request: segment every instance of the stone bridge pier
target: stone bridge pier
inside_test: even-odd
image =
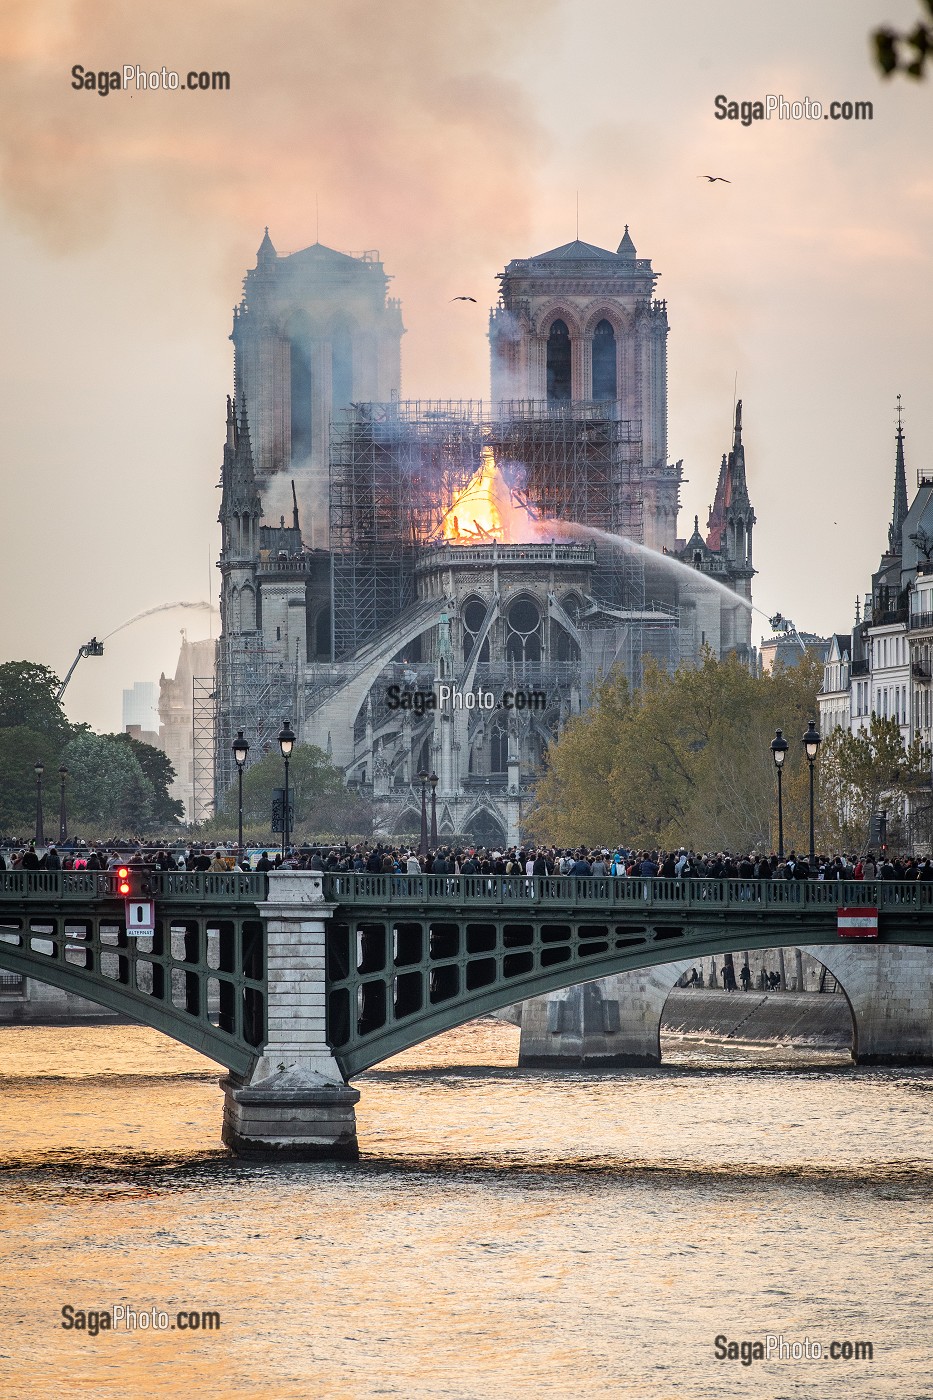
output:
[[[267,1041],[249,1079],[230,1073],[220,1082],[225,1091],[223,1141],[241,1157],[265,1159],[359,1159],[355,1112],[360,1093],[346,1084],[326,1039],[325,935],[334,906],[325,902],[321,878],[304,872],[269,872],[269,898],[258,905],[266,929],[267,983]]]
[[[521,1028],[519,1065],[531,1067],[634,1067],[661,1063],[660,1024],[667,997],[682,974],[696,964],[695,958],[610,976],[524,1001],[500,1014]],[[933,1064],[933,949],[909,945],[838,944],[800,945],[832,973],[845,993],[853,1019],[853,1061],[860,1064]]]

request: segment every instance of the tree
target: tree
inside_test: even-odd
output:
[[[905,747],[897,720],[872,714],[869,725],[854,734],[838,727],[824,742],[820,759],[821,829],[824,841],[840,849],[860,850],[865,848],[871,814],[887,807],[902,811],[909,796],[921,785],[929,785],[930,754],[919,739]],[[890,823],[889,838],[892,845],[901,844],[905,834],[895,819]]]
[[[85,732],[77,735],[66,746],[63,757],[68,768],[71,793],[72,827],[84,826],[84,836],[139,835],[147,833],[154,825],[155,792],[131,747],[122,741],[122,736],[102,735]]]
[[[57,694],[60,680],[50,668],[27,661],[0,664],[0,729],[26,727],[34,731],[62,738],[70,734],[70,727]]]
[[[919,17],[916,24],[910,32],[900,32],[885,26],[873,32],[872,37],[877,65],[886,77],[900,71],[915,80],[924,77],[926,64],[933,51],[933,24]],[[920,0],[924,7],[933,18],[933,0]]]
[[[289,766],[289,793],[294,812],[292,834],[296,840],[311,838],[316,835],[359,834],[372,830],[372,815],[370,805],[346,787],[341,771],[332,764],[320,748],[307,744],[298,744],[293,750]],[[258,833],[271,831],[271,800],[273,788],[285,786],[282,758],[273,751],[249,766],[243,780],[244,824]],[[228,790],[218,813],[205,827],[205,836],[236,835],[238,791],[235,782]]]
[[[118,743],[128,745],[152,789],[151,817],[153,824],[159,827],[169,827],[180,821],[184,814],[184,804],[170,796],[170,788],[176,776],[172,763],[164,752],[125,733],[106,736]]]
[[[57,831],[57,821],[49,820],[57,811],[57,771],[62,759],[59,739],[24,726],[0,728],[0,833],[10,836],[21,836],[34,830],[36,807],[36,777],[34,765],[37,759],[44,764],[44,801],[47,829]]]
[[[633,693],[621,675],[613,673],[595,693],[589,710],[568,724],[549,753],[547,770],[538,785],[530,825],[538,838],[566,844],[605,844],[611,840],[633,845],[735,850],[776,847],[775,775],[769,746],[776,727],[801,735],[809,718],[817,714],[816,699],[823,667],[814,656],[804,657],[796,668],[779,667],[765,676],[755,678],[735,656],[720,662],[708,651],[700,667],[679,669],[672,676],[646,657],[642,687]],[[806,773],[801,746],[787,766],[784,787],[787,832],[806,832]]]

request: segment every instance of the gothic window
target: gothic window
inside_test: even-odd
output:
[[[490,773],[506,773],[508,766],[508,735],[506,727],[498,719],[492,727],[490,738]]]
[[[555,623],[552,635],[552,642],[554,649],[554,659],[561,662],[577,662],[580,658],[579,648],[574,638],[563,628]]]
[[[312,446],[312,376],[310,346],[303,342],[294,339],[290,344],[290,396],[291,452],[292,462],[296,464],[310,457]]]
[[[569,330],[565,322],[557,318],[551,325],[547,343],[547,402],[570,401],[572,392],[571,369],[571,344]]]
[[[486,606],[479,597],[471,597],[464,602],[461,611],[461,615],[463,626],[463,661],[468,661],[471,657],[477,636],[481,629],[486,615]],[[479,659],[480,663],[489,661],[489,646],[488,637],[484,640]]]
[[[541,612],[536,602],[528,597],[520,597],[513,602],[509,608],[507,618],[508,628],[506,646],[506,656],[508,661],[520,666],[541,660]]]
[[[240,629],[244,632],[251,632],[255,630],[256,622],[255,593],[251,586],[247,585],[242,589],[240,603]]]
[[[592,398],[596,401],[616,400],[617,395],[616,387],[617,367],[617,351],[615,334],[612,325],[604,318],[596,326],[592,341]]]
[[[331,612],[330,607],[326,606],[319,612],[315,626],[315,649],[318,657],[329,657],[331,652]]]
[[[332,376],[332,405],[335,418],[339,411],[347,407],[352,400],[353,390],[352,357],[352,342],[349,329],[341,323],[333,332],[331,342]]]

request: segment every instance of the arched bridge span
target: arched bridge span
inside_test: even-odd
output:
[[[345,1080],[416,1043],[508,1004],[619,972],[742,949],[838,943],[837,908],[878,908],[880,943],[933,946],[933,888],[932,884],[458,876],[170,873],[148,877],[156,909],[155,932],[142,938],[129,935],[112,876],[94,872],[0,872],[0,967],[86,997],[190,1045],[247,1080],[267,1059],[332,1057]]]
[[[850,943],[836,932],[839,907],[879,909],[879,942],[933,947],[933,885],[921,883],[631,879],[365,875],[324,876],[322,894],[332,909],[326,930],[327,1039],[346,1079],[399,1052],[482,1014],[542,994],[617,973],[692,958],[748,949]]]

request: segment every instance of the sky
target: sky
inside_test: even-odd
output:
[[[65,674],[82,642],[114,632],[102,658],[81,661],[64,697],[70,719],[119,729],[123,688],[174,672],[182,627],[193,640],[218,628],[206,607],[151,612],[166,603],[217,601],[218,485],[226,398],[232,379],[231,313],[266,226],[280,252],[321,241],[340,250],[378,249],[404,308],[403,394],[410,397],[489,397],[487,319],[505,263],[561,244],[579,237],[614,250],[627,222],[640,257],[651,257],[669,313],[669,451],[685,465],[681,536],[706,517],[737,394],[743,399],[748,484],[756,513],[754,603],[816,633],[847,629],[884,546],[892,502],[896,394],[903,395],[909,495],[920,471],[933,472],[933,399],[928,392],[933,332],[933,163],[930,156],[933,83],[876,76],[868,35],[880,23],[912,27],[918,0],[643,0],[395,0],[168,1],[148,8],[98,0],[7,0],[0,18],[0,265],[4,269],[0,383],[4,416],[0,660],[32,659]],[[873,120],[716,120],[715,97],[871,101]],[[230,91],[97,91],[73,88],[73,65],[89,70],[228,70]]]

